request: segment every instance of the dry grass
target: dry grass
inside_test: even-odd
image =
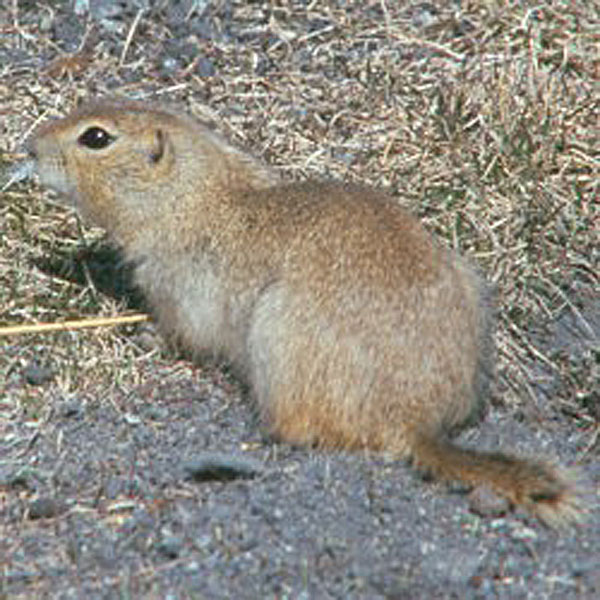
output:
[[[498,333],[500,388],[504,402],[539,402],[539,380],[557,377],[561,383],[553,387],[554,408],[573,415],[579,425],[597,425],[593,404],[598,400],[599,375],[598,316],[599,291],[600,103],[600,4],[588,1],[558,2],[549,7],[531,2],[463,2],[460,10],[452,3],[437,2],[434,15],[417,2],[366,1],[339,8],[334,1],[258,3],[234,2],[234,17],[227,16],[226,4],[215,0],[209,9],[214,34],[212,41],[187,39],[200,53],[186,58],[180,47],[170,55],[165,48],[179,40],[163,20],[144,14],[130,18],[112,35],[90,30],[78,50],[66,43],[62,51],[42,29],[44,19],[52,21],[51,11],[37,18],[14,2],[1,31],[4,46],[17,58],[0,61],[1,173],[14,160],[27,133],[41,118],[66,111],[84,96],[108,93],[173,100],[214,121],[231,137],[278,166],[289,178],[326,177],[357,180],[391,188],[399,201],[412,207],[445,242],[471,256],[498,288],[499,318]],[[34,184],[18,183],[0,194],[0,326],[115,315],[127,308],[123,294],[106,294],[95,278],[106,267],[87,263],[102,247],[101,232],[84,230],[73,214],[51,201]],[[120,330],[97,330],[0,339],[0,408],[9,419],[39,402],[41,391],[15,384],[15,373],[31,361],[51,363],[57,375],[52,385],[58,394],[69,395],[94,385],[106,390],[139,382],[156,353],[144,353]],[[567,313],[572,315],[589,342],[577,355],[543,329]],[[215,74],[202,76],[202,60],[211,62]],[[169,57],[181,61],[171,70]]]

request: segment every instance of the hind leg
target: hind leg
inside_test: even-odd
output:
[[[316,314],[308,312],[306,305],[292,305],[281,289],[274,287],[262,296],[255,309],[248,339],[247,351],[251,383],[258,404],[267,424],[274,436],[295,444],[334,448],[369,448],[375,450],[391,449],[398,455],[405,454],[404,421],[401,414],[402,403],[385,403],[384,394],[389,394],[390,377],[381,372],[381,353],[377,347],[358,337],[353,338]]]

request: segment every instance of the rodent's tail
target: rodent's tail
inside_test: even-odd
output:
[[[485,485],[507,499],[514,506],[521,506],[546,524],[553,527],[562,527],[581,520],[583,516],[583,509],[577,487],[568,475],[543,462],[527,460],[500,453],[483,452],[459,447],[444,437],[420,430],[415,436],[413,443],[413,456],[416,466],[438,478],[448,481],[460,481],[474,486]]]

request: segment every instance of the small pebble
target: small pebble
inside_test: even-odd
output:
[[[49,497],[40,497],[30,502],[29,507],[29,518],[33,519],[52,518],[64,512],[65,508],[64,504]]]
[[[124,487],[123,480],[117,477],[110,476],[104,483],[102,488],[103,494],[107,499],[111,500],[115,500],[123,491]]]
[[[222,481],[252,478],[259,474],[263,471],[263,466],[261,462],[252,458],[238,455],[212,452],[207,452],[186,461],[182,467],[187,478],[197,481]]]
[[[532,540],[537,539],[538,535],[536,531],[532,528],[525,526],[518,522],[518,526],[514,528],[511,532],[512,538],[520,540]]]
[[[170,559],[174,559],[179,556],[183,547],[183,541],[179,537],[175,536],[165,536],[157,545],[157,550],[166,557]]]
[[[162,421],[167,419],[169,415],[169,409],[163,406],[154,405],[150,405],[143,408],[143,417],[156,421]]]
[[[469,508],[471,512],[483,517],[497,517],[505,515],[509,510],[510,506],[507,500],[497,494],[489,488],[485,486],[478,486],[468,495],[469,503]]]
[[[60,404],[59,413],[63,418],[68,419],[77,418],[83,416],[84,411],[82,405],[80,401],[76,399],[69,399]]]
[[[216,74],[216,70],[211,60],[202,56],[198,61],[196,65],[196,73],[201,77],[205,78],[212,77]]]
[[[23,375],[26,382],[30,385],[41,385],[51,380],[54,376],[54,372],[50,367],[42,366],[35,361],[33,361],[23,369]]]
[[[20,488],[28,490],[35,490],[36,474],[33,470],[28,467],[22,467],[12,471],[10,467],[5,468],[7,469],[0,468],[0,485],[4,485],[13,488]]]
[[[134,414],[130,413],[125,413],[124,418],[125,422],[129,425],[135,426],[139,425],[143,422],[142,421],[140,417]]]

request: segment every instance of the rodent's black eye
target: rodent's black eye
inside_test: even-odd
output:
[[[95,126],[89,128],[79,136],[78,143],[91,149],[103,149],[112,143],[115,138],[102,128]]]

